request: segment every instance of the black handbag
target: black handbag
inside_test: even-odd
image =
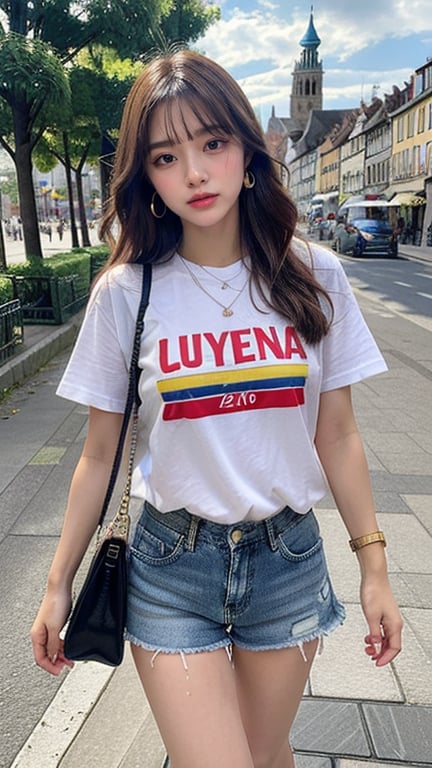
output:
[[[151,283],[151,265],[144,265],[141,297],[136,324],[134,342],[129,374],[127,401],[118,443],[109,482],[98,523],[98,532],[102,529],[117,477],[122,457],[124,445],[132,413],[131,441],[126,481],[118,511],[102,537],[98,536],[97,547],[86,578],[72,610],[64,640],[64,653],[67,659],[78,661],[91,660],[114,666],[122,662],[124,651],[124,629],[126,621],[127,591],[127,542],[129,527],[129,504],[133,465],[136,443],[139,400],[138,389],[139,374],[138,361],[145,311],[148,305]]]

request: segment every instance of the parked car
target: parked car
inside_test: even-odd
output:
[[[341,207],[337,225],[334,232],[333,246],[336,251],[340,253],[350,254],[354,256],[386,256],[392,258],[397,257],[398,247],[397,236],[389,220],[388,211],[388,206],[385,201],[371,201],[357,202]]]

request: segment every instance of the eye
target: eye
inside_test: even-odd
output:
[[[175,159],[173,155],[168,153],[165,153],[165,154],[158,156],[153,162],[154,165],[167,165],[172,163]]]
[[[211,139],[207,142],[206,147],[208,150],[213,151],[220,149],[226,144],[229,143],[225,140],[213,138],[214,139]]]

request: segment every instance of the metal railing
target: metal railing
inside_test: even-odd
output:
[[[88,285],[83,285],[83,281],[78,275],[64,276],[33,276],[9,275],[1,275],[12,281],[13,297],[20,300],[24,324],[62,324],[86,304],[88,296]]]
[[[14,352],[16,346],[22,343],[24,334],[23,331],[23,318],[21,305],[19,299],[15,299],[0,305],[0,365],[6,361]]]

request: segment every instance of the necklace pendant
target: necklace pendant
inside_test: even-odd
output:
[[[230,287],[226,282],[223,282],[221,286],[221,289],[224,290]]]
[[[228,307],[227,307],[223,309],[222,315],[225,317],[229,317],[233,315],[233,310],[232,310]]]

